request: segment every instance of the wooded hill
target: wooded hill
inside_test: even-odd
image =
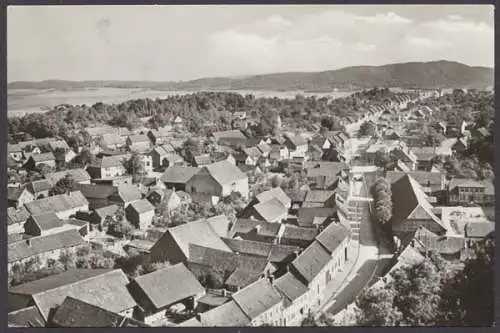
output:
[[[50,80],[38,82],[12,82],[8,84],[8,89],[71,89],[104,87],[123,88],[137,88],[167,90],[264,90],[282,91],[299,90],[319,92],[323,91],[328,92],[334,89],[345,90],[355,90],[375,87],[428,88],[477,88],[481,89],[493,85],[494,79],[494,69],[485,67],[473,67],[460,63],[441,60],[432,62],[415,62],[392,64],[381,66],[357,66],[321,72],[299,72],[279,73],[232,78],[205,78],[182,82],[109,81],[83,81],[79,82],[58,80]]]

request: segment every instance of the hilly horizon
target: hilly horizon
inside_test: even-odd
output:
[[[52,79],[37,82],[19,81],[8,83],[8,89],[77,89],[106,87],[107,88],[136,88],[166,90],[259,90],[283,91],[298,90],[316,92],[325,92],[335,90],[356,90],[380,86],[407,88],[483,88],[494,85],[494,69],[487,67],[475,67],[452,61],[440,60],[429,62],[411,62],[390,64],[379,66],[354,66],[318,72],[288,72],[253,75],[243,75],[228,77],[214,77],[202,78],[186,81],[126,81],[108,80],[74,81]]]

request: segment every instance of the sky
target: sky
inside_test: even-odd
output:
[[[473,66],[494,66],[494,6],[480,5],[297,5],[293,6],[263,5],[213,5],[209,6],[9,6],[7,14],[7,55],[8,81],[38,81],[50,79],[75,80],[115,80],[182,81],[206,77],[234,76],[295,71],[322,71],[360,65],[381,65],[400,62],[446,60],[461,62]]]

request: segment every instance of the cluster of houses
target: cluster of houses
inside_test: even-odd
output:
[[[481,207],[465,207],[472,201],[480,205],[491,205],[494,201],[494,191],[491,182],[462,179],[447,180],[432,162],[434,156],[454,154],[454,148],[413,146],[393,128],[380,126],[397,118],[404,123],[421,114],[406,109],[417,99],[414,95],[402,94],[379,105],[370,106],[360,115],[343,119],[343,131],[307,133],[287,133],[274,137],[248,138],[243,130],[248,126],[245,112],[234,112],[233,130],[212,133],[206,138],[195,137],[206,152],[188,159],[182,158],[185,140],[174,135],[184,127],[182,118],[176,116],[168,127],[157,129],[140,128],[133,131],[105,126],[85,129],[85,133],[96,159],[83,168],[71,168],[71,161],[77,154],[62,140],[49,138],[9,144],[9,172],[21,175],[37,169],[41,164],[56,167],[56,155],[62,156],[70,168],[55,172],[43,173],[42,178],[25,184],[10,180],[8,191],[8,272],[36,259],[42,268],[59,259],[62,252],[74,252],[88,245],[123,257],[132,249],[156,263],[168,263],[166,267],[134,278],[127,277],[122,270],[75,269],[9,288],[9,325],[14,326],[102,326],[125,327],[161,326],[297,326],[329,296],[325,291],[332,280],[352,263],[348,250],[358,242],[359,229],[341,209],[352,194],[354,181],[350,165],[360,161],[371,167],[382,150],[389,155],[391,163],[380,173],[390,181],[394,198],[409,198],[403,205],[395,200],[391,225],[398,244],[411,236],[445,255],[460,256],[474,239],[485,236],[483,231],[494,225],[479,211]],[[221,200],[236,193],[246,205],[234,220],[222,215],[203,218],[195,221],[159,228],[154,225],[162,216],[194,202],[214,206]],[[257,194],[250,189],[258,174],[268,175],[271,171],[275,174],[301,173],[308,183],[297,190],[282,190],[279,186]],[[366,121],[376,124],[378,134],[373,138],[359,138],[356,131]],[[69,175],[75,182],[73,188],[62,194],[53,195],[53,188]],[[128,238],[109,225],[127,220],[135,228]],[[447,253],[448,245],[442,245],[450,239],[463,245],[457,253]],[[482,215],[471,222],[470,214]]]

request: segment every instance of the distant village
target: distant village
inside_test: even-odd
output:
[[[448,177],[442,161],[468,150],[472,141],[491,137],[491,127],[460,119],[435,122],[438,107],[423,103],[455,92],[439,90],[404,90],[381,102],[366,106],[362,112],[342,117],[340,130],[326,130],[318,124],[312,130],[290,131],[279,115],[276,120],[277,134],[250,138],[245,130],[256,122],[248,113],[235,108],[232,114],[232,130],[213,132],[203,138],[186,130],[186,118],[173,114],[163,128],[150,128],[145,124],[134,129],[109,126],[89,127],[83,131],[88,145],[74,149],[58,136],[25,141],[19,132],[8,146],[8,321],[10,327],[139,327],[302,326],[305,319],[329,313],[339,322],[345,321],[359,290],[387,284],[394,269],[423,261],[431,251],[457,266],[467,259],[474,243],[493,236],[495,195],[492,178]],[[388,220],[383,227],[377,226],[379,193],[374,192],[382,178],[390,190]],[[384,269],[371,269],[359,289],[351,284],[362,260],[386,258]],[[421,141],[422,127],[430,127],[445,139],[431,146]],[[344,300],[340,296],[345,288],[352,288]]]

